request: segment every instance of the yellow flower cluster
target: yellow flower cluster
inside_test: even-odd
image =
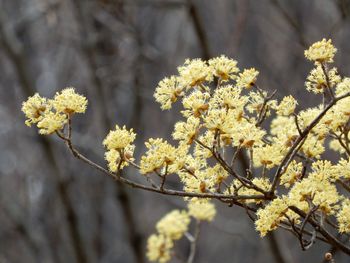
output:
[[[281,176],[280,181],[280,183],[288,188],[301,178],[302,174],[303,164],[294,160],[293,160],[288,167],[285,173]]]
[[[54,133],[54,132],[62,129],[66,123],[67,121],[67,116],[63,114],[55,113],[51,111],[48,111],[44,116],[37,124],[37,126],[39,129],[39,133],[44,135],[48,135]]]
[[[309,177],[305,178],[301,181],[294,184],[290,191],[288,195],[291,203],[298,207],[302,208],[303,204],[308,199],[312,201],[314,205],[319,205],[321,210],[322,210],[327,214],[333,214],[338,207],[336,205],[340,198],[335,185],[328,180],[322,180],[316,176],[309,175]]]
[[[122,128],[116,125],[115,130],[110,131],[104,140],[103,145],[107,148],[107,152],[105,154],[105,158],[108,163],[109,171],[116,172],[119,168],[121,169],[129,165],[129,161],[134,161],[133,155],[135,147],[136,146],[132,144],[137,136],[133,131],[133,129],[127,130],[124,125]]]
[[[276,112],[277,114],[283,116],[288,116],[294,113],[297,103],[297,101],[291,96],[288,96],[284,97],[278,106],[277,105]]]
[[[155,91],[154,96],[157,102],[161,104],[161,108],[164,110],[170,109],[172,105],[172,103],[176,102],[178,98],[179,97],[183,95],[183,86],[180,84],[179,77],[175,76],[171,76],[171,77],[163,79],[164,80],[160,81]]]
[[[322,41],[319,41],[313,44],[309,49],[305,51],[305,57],[309,60],[316,62],[322,63],[326,62],[327,63],[332,63],[333,61],[334,56],[337,51],[337,49],[333,46],[332,41],[331,39],[327,40],[326,39],[322,39]]]
[[[336,86],[336,90],[335,92],[337,96],[340,96],[350,92],[350,78],[347,77],[345,78]]]
[[[150,261],[155,262],[164,263],[168,262],[171,258],[171,251],[174,246],[174,241],[181,239],[184,235],[188,231],[191,220],[191,216],[195,219],[199,221],[212,221],[216,214],[216,210],[214,205],[208,201],[204,200],[192,199],[188,205],[188,211],[173,210],[160,219],[156,225],[157,234],[153,234],[148,238],[147,245],[147,256]]]
[[[173,240],[168,237],[161,234],[153,234],[148,238],[147,245],[147,256],[149,260],[155,262],[164,263],[168,262],[171,258],[171,250],[173,247]]]
[[[40,134],[48,135],[63,129],[68,120],[69,117],[75,113],[84,113],[86,109],[87,103],[87,99],[83,96],[80,95],[75,92],[74,88],[67,88],[59,92],[58,91],[53,99],[47,99],[42,97],[36,93],[33,97],[29,97],[27,101],[23,102],[22,109],[27,119],[25,122],[27,126],[31,126],[33,124],[37,124],[38,129]]]
[[[168,237],[173,240],[177,240],[180,239],[187,230],[190,222],[190,218],[187,212],[186,211],[174,210],[166,215],[157,223],[156,228],[158,232],[158,233],[163,234],[163,235]]]
[[[57,92],[54,99],[52,103],[57,112],[70,114],[75,113],[84,113],[86,109],[87,103],[87,101],[85,97],[75,93],[75,92],[74,88],[70,87],[65,89],[60,92]]]
[[[228,174],[223,167],[218,164],[211,167],[207,165],[206,161],[198,158],[197,159],[193,158],[188,158],[186,164],[190,169],[191,173],[189,174],[188,170],[183,171],[179,171],[180,178],[184,185],[184,190],[188,192],[203,193],[215,191],[218,186],[222,183],[222,181],[228,177]]]
[[[28,98],[27,101],[23,102],[22,106],[22,110],[24,113],[27,119],[24,123],[28,126],[30,126],[37,123],[42,119],[46,112],[50,110],[50,106],[48,103],[46,98],[42,98],[37,92],[34,96]]]
[[[277,198],[272,201],[263,209],[259,209],[257,213],[258,218],[255,222],[256,229],[259,231],[261,236],[263,237],[270,231],[276,229],[286,213],[288,209],[288,204],[284,197],[280,198]]]
[[[350,178],[350,159],[346,160],[342,158],[335,167],[334,174],[334,178],[336,179],[343,178],[347,180],[349,180]]]
[[[209,60],[208,63],[213,75],[217,77],[222,81],[227,81],[230,79],[235,79],[236,75],[239,71],[239,70],[237,66],[237,61],[230,59],[225,56],[222,55],[222,56],[215,58]]]
[[[239,70],[237,66],[237,61],[223,56],[219,57],[213,58],[207,62],[200,59],[192,59],[194,60],[187,59],[184,64],[178,68],[178,75],[165,78],[159,82],[154,94],[156,101],[161,104],[162,110],[170,109],[173,103],[177,101],[179,97],[183,97],[187,91],[193,88],[199,88],[201,91],[210,89],[204,85],[207,83],[211,83],[215,76],[220,79],[220,82],[236,79]],[[205,102],[202,103],[195,101],[195,105],[191,105],[194,101],[196,97],[191,97],[184,101],[184,105],[185,109],[189,109],[183,114],[190,114],[192,108],[192,114],[199,115],[201,110],[205,110]],[[200,95],[203,101],[208,94],[201,94],[197,93],[196,95]]]
[[[279,165],[285,154],[287,149],[285,146],[278,143],[274,143],[274,144],[262,146],[263,147],[254,148],[254,153],[253,160],[254,164],[256,167],[265,166],[270,169],[278,165]]]
[[[350,233],[350,201],[348,200],[344,200],[346,201],[343,201],[341,208],[338,214],[337,215],[337,219],[339,227],[339,232],[342,233]]]
[[[199,117],[204,113],[207,111],[208,107],[207,101],[210,95],[208,92],[203,92],[199,90],[196,90],[190,94],[183,99],[182,103],[185,110],[181,112],[185,117],[191,117],[189,116]]]
[[[205,61],[203,61],[200,59],[192,59],[194,60],[187,59],[184,64],[183,66],[178,67],[179,77],[180,75],[180,80],[181,84],[187,88],[185,89],[189,89],[193,87],[198,86],[208,81],[208,82],[212,81],[213,77],[212,73],[210,68]]]
[[[121,129],[118,125],[116,125],[115,130],[109,132],[105,139],[104,138],[103,144],[108,150],[112,150],[112,149],[116,150],[120,150],[124,149],[132,143],[133,143],[136,137],[136,135],[133,131],[133,129],[129,130],[128,131],[124,125]]]
[[[128,145],[122,150],[111,149],[106,152],[105,153],[105,160],[107,161],[109,170],[112,172],[117,172],[119,166],[119,169],[123,169],[125,167],[129,165],[129,161],[134,161],[133,155],[134,153],[135,146],[133,145]]]
[[[212,221],[216,214],[216,210],[215,205],[207,201],[199,200],[193,200],[189,202],[188,207],[188,211],[189,215],[190,215],[196,219],[202,221]]]
[[[145,154],[141,157],[140,166],[140,173],[145,174],[150,173],[156,171],[160,171],[163,167],[165,172],[170,174],[176,172],[181,169],[185,161],[188,149],[188,146],[185,144],[180,144],[177,148],[171,145],[166,141],[160,138],[154,139],[151,138],[145,143],[147,150]]]
[[[249,68],[251,69],[246,69],[241,73],[239,74],[236,85],[239,88],[244,88],[248,89],[255,85],[255,84],[257,80],[257,76],[259,75],[259,71],[258,71],[254,68]]]
[[[200,119],[190,116],[187,120],[186,122],[179,122],[175,125],[173,134],[172,134],[174,139],[177,140],[181,140],[185,142],[183,143],[190,144],[191,144],[198,133],[199,129]]]
[[[341,81],[341,77],[339,76],[336,68],[333,68],[328,71],[329,87],[328,86],[327,79],[325,74],[321,66],[317,65],[309,74],[305,83],[306,89],[311,92],[318,94],[319,93],[323,93],[326,88],[334,88]]]

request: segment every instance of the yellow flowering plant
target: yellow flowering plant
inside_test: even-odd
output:
[[[244,208],[250,219],[254,220],[256,229],[262,237],[274,230],[280,228],[293,233],[303,250],[308,249],[318,241],[327,243],[350,256],[348,237],[350,233],[350,138],[350,78],[340,76],[336,68],[330,66],[337,50],[330,40],[322,39],[305,51],[305,57],[315,63],[306,80],[305,87],[319,97],[320,104],[316,107],[301,109],[297,100],[289,95],[277,101],[276,91],[269,93],[258,86],[259,71],[253,68],[240,71],[235,60],[222,56],[205,61],[198,59],[187,60],[178,69],[178,74],[161,80],[156,88],[154,95],[162,110],[169,110],[174,103],[182,104],[182,119],[174,125],[172,136],[177,143],[173,144],[161,138],[150,138],[145,144],[147,149],[138,162],[133,158],[135,134],[133,130],[116,125],[115,129],[109,132],[103,142],[106,149],[105,158],[108,164],[107,169],[82,154],[73,144],[71,123],[74,114],[86,112],[87,99],[72,88],[65,89],[52,99],[43,98],[36,94],[23,103],[22,110],[26,117],[27,126],[36,125],[42,135],[55,134],[62,139],[75,157],[116,180],[132,187],[166,195],[183,197],[188,204],[188,210],[174,210],[161,219],[156,226],[157,233],[150,236],[147,245],[147,257],[154,262],[168,262],[174,253],[176,240],[185,238],[192,244],[187,262],[193,262],[201,222],[213,220],[216,213],[214,200],[230,207],[235,205]],[[123,169],[128,166],[138,170],[144,181],[123,177]],[[166,182],[169,176],[177,177],[182,189],[171,189]],[[326,151],[337,151],[339,158],[333,163],[323,157]],[[243,158],[249,160],[242,170],[239,161]]]

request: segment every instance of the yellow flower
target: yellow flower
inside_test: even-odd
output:
[[[314,162],[313,162],[311,167],[312,169],[312,173],[309,173],[309,177],[314,177],[319,179],[320,180],[324,180],[326,179],[330,181],[334,181],[337,177],[338,179],[338,171],[337,169],[330,161],[326,160],[318,160]]]
[[[319,139],[319,138],[315,136],[309,135],[301,148],[301,152],[304,153],[306,157],[311,158],[315,158],[319,159],[321,154],[324,153],[325,149],[324,144],[324,139]]]
[[[300,162],[296,162],[294,159],[289,165],[285,173],[281,176],[280,181],[280,183],[288,188],[301,178],[303,166],[304,165]]]
[[[44,117],[38,122],[37,126],[40,130],[39,131],[40,134],[47,135],[54,133],[54,132],[62,129],[66,123],[67,119],[66,115],[57,113],[49,112],[44,115]]]
[[[327,214],[333,214],[338,207],[337,204],[340,198],[335,185],[331,183],[328,179],[324,178],[324,179],[320,178],[317,174],[313,174],[299,182],[296,182],[288,194],[289,199],[291,203],[289,204],[299,207],[300,203],[306,201],[307,199],[311,200],[314,205],[319,205],[321,210],[322,210]],[[311,209],[310,207],[307,209]]]
[[[213,203],[201,200],[191,200],[188,204],[189,215],[190,215],[198,220],[203,221],[212,221],[216,214],[216,209]]]
[[[187,144],[191,144],[196,137],[199,129],[200,119],[199,119],[192,116],[188,118],[186,122],[179,122],[175,124],[175,128],[173,133],[172,135],[175,140],[181,140],[185,142]]]
[[[205,112],[207,111],[208,107],[208,99],[210,96],[210,94],[206,92],[203,92],[199,90],[195,90],[195,91],[188,95],[187,97],[183,98],[182,102],[183,106],[186,110],[180,112],[186,117],[191,117],[189,116],[199,117]]]
[[[257,126],[253,123],[247,122],[241,122],[237,125],[231,127],[233,128],[227,133],[231,135],[233,141],[233,145],[236,146],[241,146],[245,148],[249,148],[254,146],[258,146],[262,145],[263,141],[262,140],[266,133],[267,132]]]
[[[124,128],[120,128],[117,124],[114,130],[109,132],[103,142],[103,145],[109,150],[115,149],[116,150],[121,150],[125,148],[130,145],[134,141],[136,137],[136,133],[133,133],[133,129],[127,130],[125,126],[122,127]]]
[[[204,124],[206,128],[210,131],[214,132],[218,130],[219,132],[220,130],[222,134],[227,132],[227,128],[233,124],[234,119],[228,118],[227,119],[228,113],[229,112],[224,109],[210,109],[204,119]]]
[[[259,75],[259,70],[258,72],[255,68],[251,68],[249,69],[245,69],[242,74],[241,72],[237,78],[236,87],[240,88],[244,88],[248,89],[255,85],[255,84],[257,80],[257,76]]]
[[[183,88],[183,87],[179,82],[179,78],[175,76],[171,76],[160,81],[155,91],[154,96],[157,102],[161,104],[161,108],[162,110],[166,110],[171,108],[172,103],[176,102],[178,98],[179,97],[184,95]]]
[[[260,209],[257,211],[257,215],[258,219],[255,222],[256,229],[259,231],[261,236],[264,237],[268,232],[273,230],[277,228],[281,220],[282,220],[288,209],[288,205],[287,201],[285,197],[281,197],[283,198],[277,198],[272,201],[264,208]]]
[[[334,56],[337,51],[337,49],[333,46],[332,41],[331,39],[327,40],[326,39],[322,39],[322,41],[319,41],[313,44],[309,49],[304,52],[306,58],[309,60],[316,62],[322,63],[326,62],[327,63],[332,63],[333,61]]]
[[[334,151],[339,152],[337,153],[344,154],[345,152],[345,150],[343,146],[339,143],[338,139],[331,139],[329,143],[329,148]]]
[[[208,61],[210,69],[211,69],[214,76],[218,77],[223,81],[227,81],[230,79],[234,79],[236,78],[236,74],[239,70],[237,66],[237,61],[230,59],[223,55],[222,56],[214,58],[213,58]]]
[[[76,113],[84,113],[86,109],[87,104],[87,100],[84,96],[80,95],[75,92],[74,88],[70,87],[65,89],[60,92],[57,92],[52,102],[53,106],[57,112],[69,114]]]
[[[28,126],[32,126],[30,125],[37,123],[42,119],[44,114],[51,108],[48,104],[47,99],[42,97],[37,93],[34,96],[30,97],[26,101],[22,103],[22,111],[25,115],[27,119],[24,123]]]
[[[337,96],[340,96],[350,92],[350,78],[347,77],[343,79],[337,86],[335,92]]]
[[[291,96],[285,96],[278,106],[276,110],[276,111],[278,115],[287,116],[291,115],[294,111],[296,107],[297,103],[298,104],[296,100]]]
[[[346,160],[342,158],[335,167],[336,171],[335,173],[336,175],[335,179],[341,178],[345,178],[343,179],[349,180],[350,178],[350,164],[349,160],[350,159]]]
[[[122,152],[123,157],[122,155],[121,157],[121,151],[114,149],[108,150],[105,154],[105,159],[108,163],[109,170],[112,172],[117,172],[120,161],[122,162],[120,165],[120,169],[122,169],[127,166],[129,165],[128,159],[130,161],[134,161],[133,155],[135,147],[134,145],[129,145],[125,147],[125,148]]]
[[[164,216],[157,224],[156,227],[158,232],[163,235],[173,240],[177,240],[181,238],[186,231],[187,231],[190,220],[189,216],[186,211],[174,210],[173,211]]]
[[[264,96],[263,98],[259,92],[250,91],[252,92],[249,92],[249,100],[246,106],[246,108],[249,113],[256,114],[260,114],[261,111],[264,104],[264,97],[267,97],[267,93],[266,91],[262,91],[262,92]],[[271,112],[270,113],[270,109],[275,109],[277,106],[277,101],[275,100],[270,100],[266,103],[265,107],[266,113],[266,117],[270,116]]]
[[[178,67],[179,77],[180,75],[180,81],[184,87],[188,89],[197,86],[201,85],[205,82],[211,82],[213,78],[212,72],[211,71],[209,67],[205,62],[200,59],[192,59],[194,60],[187,59],[184,64],[183,66]]]
[[[150,261],[155,262],[164,263],[168,262],[171,258],[171,250],[173,247],[173,240],[168,237],[161,234],[159,235],[153,234],[148,238],[147,243],[147,257]]]
[[[316,94],[321,93],[323,93],[325,88],[327,88],[327,82],[326,77],[320,65],[316,65],[318,66],[312,70],[308,76],[306,81],[305,84],[307,90]],[[341,81],[341,77],[339,76],[336,68],[333,68],[328,71],[329,85],[331,86],[328,88],[332,88]]]
[[[241,91],[241,89],[236,88],[231,85],[226,85],[224,86],[220,86],[220,88],[216,89],[213,96],[210,100],[209,104],[211,109],[212,108],[216,108],[221,109],[219,108],[236,109],[242,116],[243,112],[243,109],[248,100],[248,96],[242,96],[240,95]]]
[[[167,142],[160,138],[154,139],[150,138],[145,144],[147,149],[148,149],[146,153],[141,157],[140,168],[141,166],[140,173],[145,174],[152,172],[165,166],[169,166],[175,164],[177,157],[177,153],[176,148],[171,145]]]
[[[349,233],[350,231],[350,201],[347,199],[343,201],[341,209],[338,213],[336,217],[339,225],[339,232],[342,233]]]
[[[269,169],[279,165],[279,164],[283,158],[285,153],[286,153],[287,147],[284,146],[286,145],[282,145],[279,143],[274,143],[270,145],[266,145],[262,147],[257,147],[253,148],[253,162],[256,167],[266,166]]]
[[[270,131],[271,135],[274,135],[280,143],[281,144],[287,147],[291,146],[292,144],[299,134],[293,117],[277,116],[276,118],[272,120],[270,127]]]

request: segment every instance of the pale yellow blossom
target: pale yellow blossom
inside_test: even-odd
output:
[[[327,40],[326,39],[322,39],[322,40],[315,43],[311,46],[310,46],[308,50],[305,50],[304,54],[307,59],[315,62],[319,62],[321,63],[325,62],[329,63],[333,62],[333,60],[334,56],[337,51],[337,49],[333,46],[332,41],[331,39]]]
[[[207,201],[199,200],[191,200],[188,205],[189,215],[190,215],[198,220],[203,221],[212,221],[216,214],[216,210],[215,205]]]
[[[87,99],[83,96],[76,93],[74,88],[71,87],[63,89],[61,92],[57,92],[52,102],[53,106],[57,112],[69,114],[76,113],[84,113],[86,109],[87,105]]]
[[[191,88],[195,86],[199,86],[203,84],[204,82],[208,82],[212,81],[213,77],[212,71],[211,70],[205,61],[203,61],[200,59],[187,59],[184,64],[183,66],[178,67],[178,70],[180,78],[180,83],[187,89]]]
[[[341,77],[339,76],[336,68],[333,68],[328,71],[329,87],[328,86],[327,79],[320,65],[317,65],[310,73],[307,77],[307,79],[305,83],[306,89],[309,91],[317,94],[325,92],[325,90],[327,87],[330,89],[334,88],[341,81]]]
[[[190,222],[190,219],[188,214],[186,211],[174,210],[173,211],[167,214],[157,223],[156,228],[159,233],[174,240],[176,240],[180,239],[187,230]]]
[[[255,85],[255,84],[257,80],[257,76],[259,75],[259,70],[258,72],[255,68],[251,68],[249,69],[243,69],[245,70],[241,73],[239,73],[239,75],[237,79],[236,86],[239,88],[244,88],[248,89]]]
[[[283,99],[277,107],[276,111],[278,115],[287,116],[288,116],[295,112],[294,111],[296,107],[297,103],[298,104],[296,100],[291,96],[287,96],[283,98]]]
[[[164,263],[168,262],[171,258],[171,250],[174,246],[173,241],[172,239],[164,235],[160,234],[156,235],[155,233],[148,238],[147,243],[147,257],[150,261],[155,262]]]
[[[122,128],[117,125],[116,125],[114,130],[110,131],[106,137],[103,142],[103,145],[109,150],[113,149],[117,150],[121,150],[125,148],[134,142],[136,135],[133,131],[133,129],[127,130],[125,126],[122,127]]]
[[[168,78],[165,78],[159,82],[154,94],[154,98],[155,98],[157,102],[161,104],[161,108],[164,110],[170,109],[173,103],[177,101],[178,97],[180,97],[184,95],[183,87],[179,82],[179,77],[175,76],[172,76]]]
[[[66,115],[58,113],[51,112],[47,112],[43,117],[37,124],[37,126],[39,129],[39,133],[44,135],[48,135],[60,130],[63,129],[64,125],[67,123],[67,119]]]
[[[39,122],[43,117],[45,113],[46,112],[50,109],[50,105],[48,103],[47,99],[42,97],[37,93],[36,94],[30,97],[26,101],[22,103],[22,111],[25,115],[27,119],[24,123],[28,126],[32,126],[31,125]]]
[[[235,75],[237,74],[239,70],[237,66],[237,61],[233,60],[223,55],[222,56],[210,59],[208,62],[210,69],[211,69],[214,76],[219,77],[221,81],[226,81],[230,79],[234,79],[238,76]]]

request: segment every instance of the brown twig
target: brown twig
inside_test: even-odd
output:
[[[199,235],[200,231],[200,221],[196,219],[195,226],[194,234],[190,240],[190,253],[187,260],[187,263],[193,263],[195,257],[198,240]]]
[[[104,168],[86,157],[73,147],[72,141],[65,137],[66,144],[72,153],[74,157],[79,159],[96,169],[111,177],[115,180],[122,183],[134,188],[137,188],[148,191],[168,195],[187,197],[207,198],[211,198],[221,200],[248,200],[253,199],[257,200],[264,199],[262,200],[268,199],[263,195],[246,195],[236,196],[223,194],[213,193],[203,193],[187,192],[163,188],[163,190],[152,188],[154,187],[149,187],[139,183],[132,181],[109,171]]]

